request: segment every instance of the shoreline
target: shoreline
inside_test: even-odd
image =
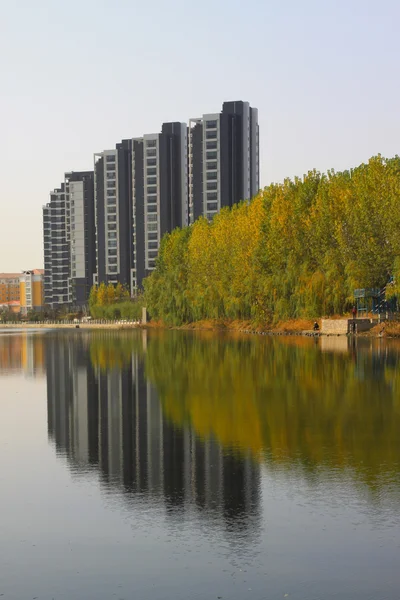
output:
[[[392,321],[383,322],[366,331],[355,334],[333,333],[322,333],[321,330],[316,331],[312,328],[314,321],[300,319],[278,322],[275,326],[256,326],[249,321],[207,320],[176,326],[169,326],[164,323],[150,321],[144,324],[138,323],[105,322],[101,323],[55,323],[16,322],[0,324],[0,329],[9,330],[17,329],[26,330],[34,329],[51,330],[140,330],[147,329],[152,330],[205,331],[219,333],[231,333],[251,335],[285,336],[320,337],[358,337],[381,338],[400,338],[400,323]]]
[[[357,337],[362,338],[396,338],[400,337],[400,322],[394,321],[383,322],[374,326],[369,330],[354,334],[346,333],[337,333],[333,332],[327,333],[321,331],[321,318],[317,319],[320,328],[317,332],[313,330],[314,320],[298,319],[294,319],[280,322],[275,325],[255,325],[248,321],[210,320],[191,323],[178,326],[170,326],[160,322],[150,322],[140,327],[151,329],[189,331],[203,331],[225,333],[250,334],[255,335],[282,336],[296,336],[320,338],[347,338]],[[334,316],[331,321],[337,321],[345,319],[351,319],[350,317]]]
[[[104,329],[139,329],[143,327],[136,323],[53,323],[37,323],[31,322],[27,323],[8,323],[0,324],[0,329],[55,329],[69,329],[73,330],[82,329],[88,330],[93,329],[93,330]]]

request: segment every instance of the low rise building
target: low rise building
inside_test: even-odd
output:
[[[15,314],[19,314],[20,312],[20,301],[18,300],[11,300],[11,301],[0,303],[0,312],[3,312]]]
[[[0,304],[5,304],[9,302],[20,301],[20,273],[0,273]]]

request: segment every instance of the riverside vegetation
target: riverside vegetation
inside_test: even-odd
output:
[[[326,175],[312,170],[303,177],[268,186],[252,200],[224,209],[210,222],[202,217],[189,227],[175,230],[162,239],[155,270],[144,282],[146,304],[152,318],[174,326],[206,319],[250,320],[260,323],[269,323],[287,319],[316,317],[322,315],[343,314],[353,302],[353,290],[360,287],[383,287],[391,277],[400,282],[400,158],[385,159],[377,155],[356,168],[338,173],[330,170]],[[388,287],[388,295],[397,295],[397,284]]]
[[[97,319],[115,320],[117,319],[136,320],[140,319],[143,302],[139,296],[135,301],[131,301],[129,291],[119,283],[115,286],[110,283],[106,286],[103,282],[98,286],[93,286],[90,293],[89,300],[89,307],[91,316]]]

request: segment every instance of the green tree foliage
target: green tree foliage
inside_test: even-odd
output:
[[[271,184],[249,203],[242,203],[230,209],[223,209],[210,223],[202,217],[188,228],[173,231],[162,240],[156,269],[144,282],[146,303],[152,318],[175,324],[203,319],[253,319],[260,321],[319,316],[345,312],[353,301],[353,289],[384,286],[392,274],[400,274],[400,158],[384,159],[377,155],[355,169],[338,173],[331,171],[324,175],[312,170],[301,179],[286,180],[281,184]]]
[[[106,286],[103,282],[98,286],[94,285],[91,289],[89,297],[89,308],[91,316],[97,319],[116,320],[120,319],[129,320],[137,320],[141,318],[142,306],[144,306],[143,298],[139,296],[134,300],[130,299],[129,291],[120,283],[115,286],[111,283]]]

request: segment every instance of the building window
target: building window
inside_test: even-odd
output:
[[[117,227],[116,223],[109,223],[108,226],[108,231],[116,231]]]
[[[154,158],[150,158],[148,159],[147,160],[147,166],[153,167],[157,165],[157,160]]]
[[[115,265],[117,264],[117,260],[118,260],[116,256],[113,257],[109,256],[108,259],[108,263],[111,265]]]
[[[147,187],[147,194],[157,194],[157,187],[155,186],[149,186],[151,187]]]
[[[209,140],[216,140],[217,138],[217,132],[215,131],[206,131],[206,139]]]
[[[109,273],[117,273],[118,270],[116,265],[110,265],[108,269]]]
[[[111,239],[116,239],[117,237],[117,233],[112,231],[109,231],[108,234],[108,238]]]
[[[208,220],[212,220],[215,215],[215,213],[213,213],[207,212],[207,218]]]
[[[156,147],[157,143],[157,140],[155,139],[153,140],[147,140],[146,143],[146,147],[148,148],[152,148]]]
[[[216,181],[214,182],[207,182],[207,190],[216,190],[218,189],[218,185]]]
[[[209,120],[207,121],[206,122],[206,129],[215,129],[217,126],[217,121],[215,120]]]
[[[114,191],[116,190],[112,190],[108,189],[107,192],[107,197],[115,197],[116,192]]]
[[[147,168],[147,174],[148,176],[153,175],[157,175],[157,168]]]
[[[148,222],[153,222],[157,221],[157,214],[149,214],[147,218]]]
[[[156,231],[158,230],[158,226],[157,223],[148,223],[147,228],[149,232],[152,231]]]
[[[209,170],[216,170],[217,168],[217,162],[207,162],[206,165],[206,169]]]
[[[216,180],[217,178],[217,172],[215,171],[211,171],[213,172],[207,172],[206,176],[207,178],[207,180]]]
[[[107,181],[107,188],[115,188],[115,180],[114,180],[111,179]],[[72,203],[71,204],[72,206]]]
[[[207,210],[210,211],[217,211],[218,209],[218,203],[216,202],[207,202]]]
[[[147,157],[156,157],[157,155],[157,149],[155,148],[151,148],[147,150]]]
[[[117,249],[111,248],[109,248],[108,251],[108,256],[111,257],[117,256]]]
[[[116,248],[117,246],[117,240],[108,240],[108,246],[111,248]]]
[[[207,195],[207,201],[213,201],[218,199],[218,195],[217,192],[208,192]]]
[[[115,173],[109,172],[107,172],[106,175],[107,180],[115,180]],[[111,165],[107,165],[108,168]]]
[[[148,177],[147,180],[147,185],[157,185],[157,177]]]
[[[148,240],[158,240],[158,233],[148,233]]]
[[[217,150],[217,141],[207,141],[206,144],[206,149],[209,150]]]
[[[158,249],[158,242],[156,241],[149,241],[148,244],[148,248],[151,249]]]
[[[157,250],[150,250],[149,249],[148,254],[149,259],[156,258],[158,253]]]
[[[114,162],[115,164],[115,155],[106,155],[106,162],[111,163],[109,162]]]
[[[116,214],[112,215],[113,214],[108,214],[107,219],[110,222],[116,222]]]
[[[111,172],[112,172],[112,177],[116,178],[115,177],[115,164],[113,163],[110,163],[106,164],[106,171]]]
[[[150,213],[156,213],[157,211],[157,204],[149,204],[147,207],[147,212]]]

